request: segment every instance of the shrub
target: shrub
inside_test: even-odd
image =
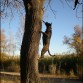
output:
[[[6,55],[8,54],[2,53],[1,53],[0,57],[1,55],[0,64],[0,71],[10,71],[8,72],[12,71],[16,72],[19,71],[20,67],[19,69],[20,62],[19,57],[15,56],[16,57],[10,56]]]
[[[11,72],[20,72],[20,67],[17,65],[11,65],[7,67],[6,71]]]

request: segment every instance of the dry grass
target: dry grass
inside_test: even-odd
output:
[[[1,80],[1,83],[20,83],[20,81],[16,81],[6,80],[8,81],[4,80]]]
[[[61,75],[53,74],[55,75],[49,74],[40,74],[40,77],[44,77],[51,78],[62,78],[75,79],[79,79],[79,77],[74,75],[64,75],[66,74]]]
[[[1,78],[0,82],[1,80],[1,83],[20,83],[20,80],[13,80],[6,78]]]

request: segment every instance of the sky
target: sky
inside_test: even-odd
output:
[[[68,2],[65,2],[65,0],[51,0],[50,4],[52,8],[53,11],[55,11],[54,13],[56,14],[54,15],[49,6],[46,5],[48,5],[48,1],[50,0],[46,0],[45,5],[44,4],[45,8],[47,7],[44,12],[43,20],[47,22],[52,23],[52,36],[51,38],[49,50],[50,50],[51,54],[60,54],[65,53],[70,51],[69,47],[68,46],[63,44],[64,38],[65,35],[69,37],[71,37],[71,36],[74,32],[74,28],[76,25],[80,25],[82,28],[82,18],[77,18],[76,15],[76,10],[78,10],[78,15],[81,16],[82,12],[81,15],[79,11],[82,9],[82,5],[78,5],[80,6],[74,10],[73,9],[74,4],[73,0],[69,0]],[[2,19],[1,26],[1,28],[4,28],[6,32],[7,36],[8,34],[9,36],[11,31],[13,34],[17,34],[15,33],[19,30],[18,29],[20,26],[21,17],[17,14],[15,13],[14,19],[13,17],[11,20],[11,17],[8,18],[4,20],[5,19]],[[43,47],[42,44],[42,36],[41,39],[39,47],[39,54],[40,54]],[[45,31],[46,27],[42,22],[42,31]],[[19,54],[18,50],[17,53],[18,54]],[[83,0],[79,0],[81,1]],[[46,54],[48,54],[47,52]]]

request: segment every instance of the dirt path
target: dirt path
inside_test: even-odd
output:
[[[63,78],[74,79],[78,79],[78,77],[74,76],[73,77],[65,75],[64,76],[62,75],[63,76],[59,75],[54,75],[50,74],[52,75],[48,74],[39,74],[40,77],[44,77],[51,78]],[[20,76],[20,73],[12,72],[0,72],[0,74],[5,75],[9,75],[16,76]]]
[[[83,80],[82,79],[78,79],[74,78],[73,79],[69,78],[65,78],[57,77],[54,75],[44,75],[40,74],[41,79],[44,80],[44,83],[83,83]],[[8,78],[10,81],[12,79],[13,80],[17,79],[20,80],[20,74],[19,73],[5,72],[0,72],[0,77],[3,78]]]

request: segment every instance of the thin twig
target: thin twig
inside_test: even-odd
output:
[[[79,18],[83,18],[83,14],[82,16],[78,16],[78,10],[79,4],[76,9],[76,16],[79,20]],[[83,4],[82,5],[83,7]],[[82,7],[82,9],[83,9],[83,8]],[[82,11],[82,13],[83,13],[83,12]]]
[[[73,9],[69,4],[67,1],[68,0],[65,0],[65,1],[69,7]]]
[[[56,15],[55,12],[57,12],[53,10],[50,4],[49,5],[50,9],[54,15],[54,16],[56,20]]]
[[[59,0],[61,3],[64,8],[64,4],[62,0]]]
[[[45,9],[45,11],[46,11],[51,1],[52,0],[49,0],[47,5]]]

